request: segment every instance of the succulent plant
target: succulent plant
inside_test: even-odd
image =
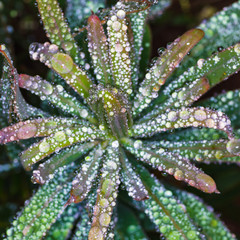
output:
[[[47,81],[38,76],[19,74],[14,66],[6,46],[0,44],[0,51],[4,58],[3,71],[1,81],[1,118],[0,143],[5,144],[16,154],[20,152],[20,160],[24,168],[29,171],[34,167],[32,181],[43,185],[28,202],[6,233],[6,239],[128,239],[149,239],[138,219],[144,218],[144,222],[151,220],[162,239],[236,239],[226,227],[200,199],[192,194],[160,181],[150,172],[152,168],[171,175],[176,179],[207,193],[219,193],[214,180],[200,169],[194,162],[239,162],[240,149],[239,128],[239,90],[232,91],[198,102],[199,98],[211,88],[239,70],[240,66],[240,37],[236,30],[239,26],[240,3],[237,2],[197,28],[188,31],[159,52],[160,56],[153,60],[149,68],[145,69],[149,54],[149,34],[145,19],[161,12],[168,5],[168,1],[153,2],[147,1],[119,1],[114,5],[104,9],[97,9],[105,6],[105,1],[83,1],[69,0],[66,12],[67,18],[70,22],[69,27],[56,0],[37,0],[38,9],[50,42],[42,43],[32,43],[29,49],[32,60],[39,60],[52,70]],[[40,108],[31,105],[23,98],[20,88],[25,89],[40,97],[43,102]],[[219,52],[211,54],[217,46],[227,46]]]

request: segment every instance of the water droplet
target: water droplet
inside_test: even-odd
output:
[[[196,120],[201,121],[205,120],[207,117],[206,112],[202,110],[197,110],[194,112],[194,116]]]
[[[17,133],[17,137],[20,139],[27,139],[35,136],[36,132],[37,132],[37,128],[35,124],[29,123],[30,124],[26,124],[19,128],[18,132]]]
[[[239,43],[234,46],[234,51],[238,54],[240,54],[240,44]]]
[[[55,133],[54,137],[56,141],[61,142],[65,140],[66,138],[66,136],[64,132],[63,131],[59,131]]]
[[[44,82],[42,90],[44,94],[48,95],[52,94],[53,90],[53,88],[51,84],[47,82]]]
[[[232,139],[227,143],[226,147],[227,151],[231,153],[231,154],[238,155],[240,154],[240,139]]]
[[[89,232],[88,239],[89,240],[103,240],[103,234],[100,228],[98,227],[92,227]]]
[[[61,45],[64,50],[66,51],[70,51],[73,47],[73,43],[69,42],[63,42],[65,43],[61,43],[63,44]]]
[[[55,71],[61,74],[69,73],[72,70],[73,66],[73,62],[72,58],[68,55],[63,53],[57,53],[53,55],[50,61],[52,66]]]
[[[39,151],[42,152],[48,152],[50,148],[49,142],[48,144],[46,141],[42,141],[44,142],[40,143],[39,147]]]
[[[209,176],[203,173],[198,173],[196,177],[196,181],[199,187],[203,192],[212,193],[216,191],[216,185],[214,180]]]
[[[109,214],[105,213],[102,213],[99,218],[99,222],[101,226],[108,226],[110,222],[111,218],[110,218]]]

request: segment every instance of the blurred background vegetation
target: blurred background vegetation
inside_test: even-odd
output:
[[[9,48],[13,58],[16,67],[20,73],[24,73],[32,75],[38,75],[45,77],[47,70],[45,66],[39,62],[34,62],[30,60],[28,53],[28,46],[34,41],[43,42],[47,41],[43,28],[39,20],[37,8],[33,0],[0,0],[0,42],[6,44]],[[173,0],[171,5],[167,10],[160,18],[150,21],[150,25],[153,38],[152,57],[157,56],[157,49],[172,41],[187,30],[196,26],[205,19],[210,17],[218,11],[236,1],[234,0]],[[204,199],[204,201],[213,207],[216,213],[220,213],[221,218],[233,233],[240,237],[240,167],[236,165],[213,165],[200,165],[206,172],[214,178],[221,193],[210,195],[202,193],[189,187],[187,189]],[[9,225],[16,213],[24,203],[32,194],[32,190],[38,188],[31,183],[31,173],[27,173],[20,167],[13,168],[11,171],[6,171],[9,167],[10,159],[6,156],[5,146],[0,146],[0,236]],[[240,88],[240,74],[231,77],[228,81],[224,82],[210,91],[207,96],[211,96],[227,89],[233,89]],[[172,178],[165,176],[162,180],[177,183]],[[186,184],[177,182],[180,188],[186,188]],[[61,0],[61,6],[64,8],[66,4],[65,0]],[[160,179],[162,175],[156,172]]]

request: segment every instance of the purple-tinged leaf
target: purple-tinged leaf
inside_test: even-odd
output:
[[[132,164],[129,161],[126,156],[124,152],[122,151],[119,158],[121,162],[122,172],[121,170],[122,181],[124,184],[128,192],[129,196],[133,198],[135,200],[140,201],[145,200],[149,198],[148,193],[139,176],[135,171]]]
[[[93,127],[87,127],[83,125],[79,125],[74,127],[65,128],[62,130],[57,131],[53,134],[45,138],[39,142],[32,145],[26,150],[21,154],[20,158],[25,169],[30,170],[31,166],[36,163],[55,152],[57,152],[62,149],[77,143],[81,142],[92,141],[98,139],[104,138],[105,137],[104,133],[97,130]]]
[[[0,98],[2,109],[1,115],[8,123],[12,123],[20,121],[28,118],[35,115],[41,115],[46,116],[46,114],[41,110],[31,106],[26,102],[21,93],[18,86],[19,76],[16,69],[13,65],[13,61],[12,61],[9,53],[5,45],[0,45],[0,54],[2,54],[4,58],[3,74],[0,83],[0,94],[1,98]]]
[[[201,107],[195,107],[191,108],[173,109],[169,109],[164,113],[159,115],[152,120],[147,120],[143,122],[133,125],[132,129],[129,131],[131,136],[137,137],[138,136],[145,137],[153,135],[157,133],[173,129],[191,127],[203,127],[217,129],[226,132],[229,138],[233,138],[232,128],[231,127],[231,123],[228,117],[223,113],[219,111],[216,111]]]
[[[204,173],[198,168],[191,164],[189,160],[178,155],[173,154],[169,152],[162,148],[155,150],[150,147],[144,146],[142,142],[139,140],[134,141],[130,139],[123,139],[121,144],[124,144],[125,148],[137,157],[138,157],[140,161],[147,163],[157,169],[168,173],[171,175],[173,175],[176,180],[183,181],[187,182],[189,185],[207,193],[214,193],[214,192],[218,193],[214,180],[209,176]]]
[[[88,120],[92,123],[96,123],[96,121],[87,107],[82,104],[74,97],[67,93],[67,91],[60,85],[54,85],[43,79],[39,76],[38,75],[33,77],[25,74],[20,74],[19,81],[19,87],[22,88],[29,90],[32,93],[37,95],[41,97],[42,100],[46,100],[58,107],[65,112],[70,113],[75,116],[77,116]]]
[[[95,141],[93,142],[87,142],[82,144],[77,144],[68,148],[61,150],[61,152],[57,154],[55,154],[46,161],[45,162],[40,164],[38,168],[38,169],[33,171],[33,181],[39,183],[39,184],[43,184],[50,179],[54,177],[55,174],[57,169],[66,165],[68,165],[82,157],[83,155],[96,146],[99,142]]]
[[[62,11],[59,6],[58,2],[55,0],[50,0],[46,1],[42,0],[36,0],[38,4],[38,7],[47,35],[52,43],[57,45],[58,47],[63,49],[65,52],[69,54],[76,63],[80,63],[81,59],[80,57],[81,55],[79,51],[78,47],[73,37],[66,21],[64,18]]]
[[[82,164],[78,174],[77,174],[72,183],[71,195],[68,201],[68,204],[82,202],[87,196],[92,187],[93,183],[96,178],[99,167],[102,160],[103,153],[104,153],[101,147],[97,148],[95,148],[86,158],[85,156],[85,160]]]
[[[96,78],[98,82],[103,84],[105,86],[112,83],[110,72],[110,67],[108,49],[108,44],[106,35],[105,35],[103,27],[100,19],[94,14],[92,14],[88,19],[88,25],[87,29],[88,31],[88,47],[92,60],[94,68],[94,73],[96,74]]]
[[[78,93],[84,98],[87,98],[89,95],[89,91],[92,86],[92,82],[85,72],[76,64],[74,63],[72,57],[67,54],[63,53],[58,49],[57,45],[46,42],[46,43],[42,44],[38,43],[31,43],[29,50],[30,55],[33,60],[39,60],[47,66],[52,69],[58,74]]]
[[[185,33],[180,37],[175,40],[161,55],[145,76],[145,78],[140,85],[139,90],[134,100],[133,107],[133,114],[135,117],[139,113],[145,108],[146,108],[153,99],[158,97],[158,92],[161,87],[165,82],[166,80],[171,74],[179,64],[187,53],[199,42],[204,35],[203,31],[199,29],[192,29]]]
[[[11,126],[9,126],[0,130],[0,142],[1,144],[5,144],[9,142],[18,141],[18,140],[27,139],[35,137],[41,137],[48,136],[52,134],[57,131],[59,131],[76,126],[80,126],[84,125],[86,126],[90,126],[90,123],[84,121],[78,120],[76,120],[72,118],[60,118],[52,117],[50,118],[40,118],[31,120],[27,120],[23,122],[19,122]]]

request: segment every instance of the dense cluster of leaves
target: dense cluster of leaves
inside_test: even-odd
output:
[[[153,224],[163,239],[235,239],[235,237],[203,202],[192,194],[177,189],[161,182],[148,171],[150,167],[154,168],[173,176],[176,180],[183,181],[195,188],[207,193],[219,193],[214,180],[194,164],[194,162],[239,162],[240,148],[239,111],[240,93],[237,89],[199,103],[194,103],[211,88],[239,70],[240,66],[240,37],[234,32],[240,27],[240,1],[234,4],[198,27],[188,31],[160,51],[160,56],[153,60],[148,70],[140,68],[145,63],[140,60],[149,56],[149,33],[146,27],[146,19],[162,12],[169,2],[164,0],[158,3],[146,1],[120,1],[108,8],[97,10],[105,6],[105,1],[89,1],[69,0],[66,12],[69,26],[56,0],[37,0],[40,15],[50,42],[31,44],[29,51],[31,58],[41,62],[51,69],[51,77],[46,80],[38,76],[32,76],[17,73],[5,44],[0,45],[0,51],[4,59],[0,93],[1,122],[0,143],[14,150],[13,154],[20,154],[20,160],[24,168],[29,171],[34,167],[32,181],[43,185],[26,205],[7,231],[6,239],[127,239],[148,239],[139,221],[142,217]],[[43,102],[41,108],[32,107],[23,97],[20,88],[27,90],[40,97]],[[219,52],[211,54],[216,46],[227,46]],[[79,34],[73,33],[80,27]]]

